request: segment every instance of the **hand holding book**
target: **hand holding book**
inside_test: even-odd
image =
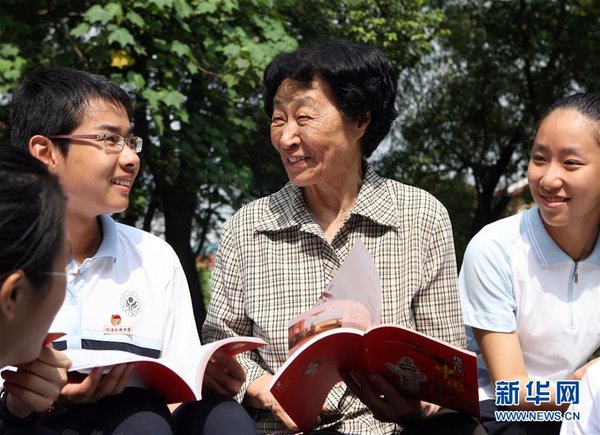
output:
[[[236,395],[240,390],[246,378],[245,372],[243,368],[231,354],[217,349],[210,359],[205,370],[203,382],[203,387],[220,395],[232,397]]]
[[[354,394],[371,410],[375,418],[383,422],[392,422],[402,424],[418,418],[430,416],[439,410],[440,406],[402,395],[394,385],[379,374],[370,374],[366,376],[359,372],[352,372],[350,373],[340,373],[341,377]]]

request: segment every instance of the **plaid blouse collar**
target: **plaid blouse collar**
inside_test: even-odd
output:
[[[281,190],[269,196],[268,206],[262,217],[262,222],[256,226],[256,232],[276,232],[295,227],[299,227],[308,231],[315,232],[317,225],[311,213],[304,200],[301,188],[300,188],[289,181]],[[365,217],[381,225],[393,227],[398,226],[398,217],[395,212],[395,207],[389,206],[397,202],[397,198],[392,198],[391,193],[385,183],[386,179],[377,175],[369,165],[363,162],[365,173],[362,186],[359,191],[357,202],[349,217],[356,215]]]

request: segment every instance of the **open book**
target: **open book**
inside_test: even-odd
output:
[[[321,409],[331,388],[342,379],[338,373],[355,371],[381,374],[403,394],[458,411],[479,415],[476,357],[473,353],[397,325],[379,325],[379,313],[364,304],[347,291],[358,282],[362,282],[360,298],[373,301],[380,300],[381,290],[379,280],[372,277],[366,281],[374,283],[372,288],[365,284],[364,275],[372,275],[375,265],[361,241],[357,242],[348,255],[354,263],[358,260],[365,263],[358,268],[355,263],[350,269],[345,261],[319,301],[311,310],[291,320],[288,331],[290,352],[288,359],[275,374],[270,384],[270,391],[302,431],[309,431]],[[342,293],[336,288],[340,283],[344,286]],[[362,276],[362,281],[353,278],[353,274]],[[345,278],[337,279],[341,271]]]
[[[245,351],[252,350],[267,344],[263,339],[252,337],[231,337],[218,341],[203,345],[198,350],[194,356],[191,351],[188,359],[184,360],[180,358],[176,360],[165,357],[157,359],[138,355],[126,351],[110,350],[68,349],[63,351],[72,362],[69,377],[77,380],[94,368],[101,367],[106,374],[114,365],[126,363],[133,364],[134,368],[132,378],[135,385],[144,386],[157,392],[169,403],[176,403],[200,400],[204,373],[211,356],[218,350],[224,351],[232,356]]]

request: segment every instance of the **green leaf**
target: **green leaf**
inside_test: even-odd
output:
[[[6,57],[10,57],[18,55],[19,51],[18,47],[12,44],[2,44],[0,47],[0,56],[6,58]]]
[[[109,44],[117,42],[121,47],[125,47],[129,45],[135,46],[135,41],[133,37],[127,29],[123,28],[118,28],[111,32],[108,37],[108,42]]]
[[[217,9],[217,7],[216,3],[208,1],[203,1],[197,3],[193,11],[199,14],[210,14],[214,13]]]
[[[135,72],[131,71],[127,73],[127,81],[133,84],[133,85],[138,92],[145,88],[146,84],[145,80],[142,74]]]
[[[121,4],[117,2],[113,2],[106,4],[105,9],[111,16],[111,19],[115,19],[119,22],[122,20],[123,16],[123,10]]]
[[[148,0],[148,4],[152,4],[156,5],[160,10],[164,9],[168,7],[172,7],[174,3],[174,0]]]
[[[174,5],[175,11],[176,11],[178,16],[182,18],[187,18],[191,15],[193,11],[189,4],[188,0],[176,0],[174,1]]]
[[[108,3],[103,7],[99,5],[95,5],[88,9],[84,16],[87,21],[91,23],[98,22],[105,25],[116,18],[119,22],[122,18],[123,12],[120,4],[116,3]]]
[[[70,35],[77,38],[82,36],[86,34],[89,31],[90,27],[88,23],[84,22],[82,22],[77,26],[70,31]]]
[[[188,57],[191,55],[191,51],[190,46],[186,44],[179,41],[173,41],[171,44],[171,51],[178,55],[180,57]]]
[[[147,100],[150,105],[152,109],[156,110],[158,109],[158,105],[159,97],[158,93],[152,89],[146,88],[141,92],[141,96]]]
[[[171,91],[165,91],[161,98],[163,103],[169,107],[173,107],[179,109],[182,105],[185,100],[185,96],[177,90],[173,90]]]
[[[162,115],[158,113],[153,113],[152,118],[158,131],[157,132],[158,134],[162,136],[164,132],[164,119]]]
[[[196,62],[187,62],[186,65],[187,70],[191,73],[190,74],[194,75],[198,73],[199,69],[196,64]]]
[[[247,60],[242,58],[238,58],[235,60],[235,64],[239,70],[245,70],[249,68],[250,64],[251,63]]]
[[[105,24],[109,22],[112,17],[102,6],[98,5],[93,5],[84,15],[85,19],[90,22],[99,22]]]
[[[235,57],[239,55],[240,51],[240,45],[236,43],[232,43],[225,46],[221,48],[221,50],[226,56],[231,57]]]
[[[128,11],[126,15],[126,19],[130,21],[132,24],[141,29],[143,29],[147,26],[144,20],[140,15],[133,11]]]
[[[223,76],[223,80],[228,88],[232,88],[238,84],[239,79],[236,75],[232,74],[227,74]]]

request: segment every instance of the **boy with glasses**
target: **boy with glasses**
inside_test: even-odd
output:
[[[151,234],[116,222],[108,215],[126,210],[133,183],[139,171],[143,139],[134,136],[131,123],[132,111],[129,97],[119,86],[100,76],[67,68],[55,68],[30,75],[12,97],[12,143],[30,152],[58,176],[67,198],[67,234],[71,249],[67,295],[51,329],[66,332],[66,336],[54,342],[54,349],[94,349],[121,350],[152,357],[170,356],[185,362],[200,346],[186,279],[177,256],[168,244]],[[115,366],[107,375],[95,368],[82,382],[69,384],[63,388],[55,412],[45,416],[44,426],[60,432],[70,430],[80,433],[135,433],[170,434],[174,430],[171,415],[163,399],[149,390],[131,385],[132,368],[126,364]],[[181,406],[175,413],[195,428],[182,428],[181,433],[254,433],[254,425],[241,406],[228,397],[207,394],[206,400]],[[219,353],[207,369],[204,387],[222,395],[232,396],[237,393],[246,375],[235,359]],[[27,401],[24,397],[12,397],[11,403],[18,403],[22,415]],[[116,321],[124,328],[113,328]]]

